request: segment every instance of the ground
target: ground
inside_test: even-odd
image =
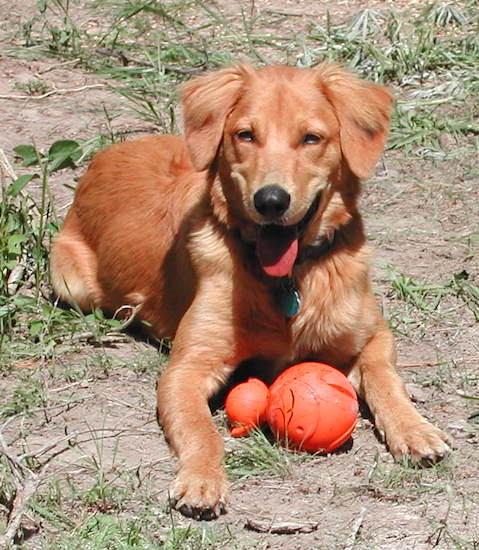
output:
[[[127,1],[85,2],[19,0],[13,4],[0,0],[4,23],[0,32],[0,100],[2,167],[0,337],[0,541],[26,549],[235,549],[479,549],[479,483],[478,378],[479,346],[477,108],[477,65],[479,48],[473,24],[478,10],[469,2],[424,7],[423,2],[278,2]],[[341,452],[325,456],[294,454],[272,445],[259,434],[238,441],[230,438],[222,410],[214,417],[226,440],[228,470],[232,485],[228,513],[210,524],[186,519],[167,507],[168,487],[176,466],[155,420],[155,377],[168,359],[163,346],[118,331],[119,323],[60,309],[50,302],[46,257],[49,242],[72,200],[72,190],[94,151],[114,141],[181,128],[174,87],[191,71],[215,67],[237,58],[305,65],[329,58],[353,66],[362,76],[390,85],[398,101],[389,146],[373,177],[364,184],[361,206],[374,253],[373,282],[377,298],[398,340],[400,371],[419,410],[450,435],[452,451],[439,465],[423,469],[394,461],[376,435],[366,412],[360,419],[351,444]],[[67,158],[71,166],[55,170],[51,144],[73,139],[80,148]],[[28,167],[20,165],[25,156],[13,147],[32,144],[39,155]],[[18,176],[37,174],[18,194],[6,190]],[[281,522],[289,522],[289,534],[274,533]],[[18,264],[22,267],[16,285],[11,276]]]

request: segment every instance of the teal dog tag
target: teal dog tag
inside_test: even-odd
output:
[[[301,297],[293,279],[291,278],[285,278],[275,292],[275,296],[277,307],[286,317],[290,318],[296,315],[299,311],[301,303]]]

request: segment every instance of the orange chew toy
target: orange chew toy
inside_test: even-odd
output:
[[[299,364],[289,368],[278,377],[270,388],[270,397],[267,420],[276,438],[291,447],[308,451],[328,453],[339,447],[349,439],[356,425],[358,412],[358,403],[356,394],[350,382],[340,371],[326,364],[311,362]]]
[[[229,393],[225,402],[225,409],[229,420],[232,426],[231,433],[234,437],[240,437],[247,434],[253,427],[257,427],[266,420],[266,413],[269,395],[269,391],[266,385],[260,380],[256,378],[249,378],[246,382],[236,385]]]

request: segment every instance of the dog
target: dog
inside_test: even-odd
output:
[[[326,361],[347,374],[371,411],[377,429],[394,457],[409,455],[413,460],[435,462],[448,452],[447,437],[416,411],[395,368],[396,356],[394,338],[379,311],[370,287],[369,254],[358,204],[360,182],[371,174],[384,148],[389,128],[392,97],[388,89],[360,79],[338,65],[324,64],[308,69],[268,65],[258,70],[245,63],[201,75],[184,84],[181,91],[185,136],[148,136],[111,146],[95,156],[78,186],[73,204],[52,247],[51,276],[57,296],[86,310],[97,307],[111,313],[128,303],[154,336],[173,338],[171,358],[157,385],[157,413],[166,438],[178,459],[178,474],[171,487],[172,504],[185,515],[199,519],[214,519],[226,510],[227,482],[223,464],[223,442],[212,420],[208,400],[221,389],[240,363],[255,359],[261,367],[260,377],[304,360]]]

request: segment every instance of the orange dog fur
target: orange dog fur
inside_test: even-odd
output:
[[[377,308],[369,283],[368,250],[357,205],[359,182],[370,174],[382,152],[389,127],[391,96],[387,89],[359,79],[335,65],[324,64],[312,70],[269,66],[258,70],[244,64],[196,77],[182,87],[185,136],[148,137],[112,146],[97,154],[79,185],[74,202],[53,245],[51,267],[53,286],[60,297],[87,310],[94,306],[113,312],[124,304],[138,306],[140,317],[157,337],[174,337],[170,361],[158,383],[158,413],[165,435],[178,459],[178,474],[170,489],[173,502],[184,515],[212,519],[225,510],[227,484],[222,462],[224,444],[213,423],[207,400],[221,388],[240,362],[257,357],[277,372],[303,359],[327,362],[346,372],[372,412],[378,430],[394,457],[410,454],[414,460],[436,461],[447,452],[446,437],[415,410],[395,369],[396,354],[393,337]],[[273,299],[284,280],[293,281],[302,298],[298,313],[288,317]]]

